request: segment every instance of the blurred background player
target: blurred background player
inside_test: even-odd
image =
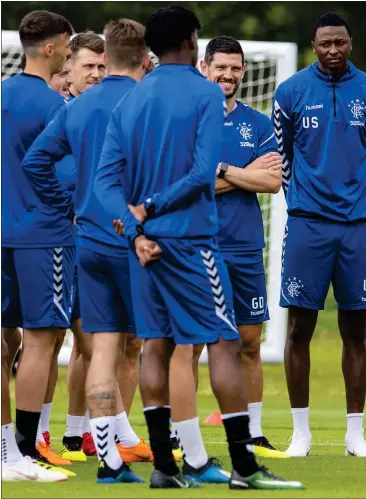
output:
[[[342,368],[345,385],[347,409],[346,455],[366,457],[366,442],[363,436],[363,427],[366,381],[366,348],[365,344],[366,318],[366,204],[365,190],[366,172],[366,134],[365,129],[366,75],[348,61],[352,47],[351,31],[346,21],[333,12],[320,16],[313,29],[313,50],[319,60],[279,85],[275,95],[273,118],[283,162],[283,183],[289,214],[283,245],[283,267],[280,305],[289,309],[288,333],[285,352],[285,364],[287,383],[292,410],[294,429],[291,444],[286,452],[291,456],[308,456],[312,439],[309,424],[309,405],[310,343],[317,323],[318,311],[323,309],[330,282],[338,305],[338,326],[343,343]]]
[[[210,41],[206,48],[205,59],[201,63],[201,70],[208,79],[219,84],[226,97],[227,112],[224,125],[224,144],[220,163],[217,170],[216,195],[219,223],[218,243],[230,276],[234,297],[235,320],[241,337],[244,376],[248,391],[248,408],[250,419],[250,430],[256,454],[274,457],[279,455],[267,451],[275,449],[263,435],[261,423],[263,392],[263,374],[260,353],[262,322],[269,320],[263,254],[265,245],[262,215],[256,193],[276,193],[280,190],[282,177],[281,158],[278,153],[273,126],[267,117],[237,99],[237,93],[244,76],[246,68],[242,47],[238,41],[229,36],[218,36]]]
[[[16,436],[19,448],[23,455],[36,458],[36,435],[58,334],[70,324],[69,310],[71,305],[71,275],[74,258],[71,225],[72,213],[66,212],[55,214],[55,210],[45,206],[35,193],[25,173],[21,168],[21,162],[27,150],[48,122],[52,120],[64,105],[63,99],[48,86],[53,75],[61,71],[67,56],[72,27],[66,19],[59,15],[45,11],[34,11],[23,18],[19,30],[20,40],[27,59],[24,72],[2,83],[2,115],[7,124],[3,137],[5,159],[2,166],[2,180],[7,187],[2,197],[2,325],[7,328],[24,327],[22,360],[19,366],[16,381]],[[16,474],[18,465],[22,474],[24,460],[20,461],[9,455],[16,448],[8,442],[15,436],[8,430],[2,443],[10,451],[2,454]],[[60,472],[53,476],[51,471],[38,467],[38,480],[47,481],[66,480],[67,476]]]
[[[134,433],[129,423],[116,382],[117,370],[121,348],[125,341],[124,331],[134,331],[133,318],[128,282],[129,274],[127,244],[114,233],[112,222],[102,203],[98,202],[93,189],[95,172],[99,158],[109,117],[115,105],[144,75],[149,63],[144,37],[144,28],[134,21],[122,20],[109,23],[106,27],[106,56],[109,74],[102,83],[85,92],[72,102],[45,131],[29,152],[23,164],[24,169],[34,171],[34,185],[42,196],[42,171],[45,167],[50,177],[55,176],[52,164],[68,154],[73,154],[77,168],[75,202],[77,222],[79,287],[84,332],[93,334],[91,362],[88,371],[86,390],[92,431],[100,462],[97,481],[103,483],[129,481],[142,482],[140,478],[133,474],[123,462],[150,461],[152,457],[150,447]],[[115,435],[119,441],[116,446]],[[95,181],[95,189],[99,188]]]
[[[218,232],[215,202],[215,175],[221,152],[224,118],[224,95],[219,87],[203,78],[195,68],[198,56],[197,31],[201,24],[192,12],[181,7],[161,8],[149,17],[146,28],[145,42],[159,58],[159,67],[140,82],[114,110],[108,128],[96,179],[100,187],[98,194],[101,203],[108,203],[110,212],[120,212],[126,235],[135,246],[136,252],[130,250],[131,283],[137,335],[145,339],[142,357],[140,385],[155,467],[150,480],[150,488],[179,488],[198,487],[197,482],[186,477],[195,471],[185,463],[182,474],[174,462],[169,427],[169,363],[176,344],[208,343],[211,386],[222,411],[233,467],[230,488],[303,488],[302,483],[280,480],[258,466],[251,449],[246,396],[242,381],[242,359],[240,355],[240,336],[235,326],[230,281],[222,258],[213,237]],[[200,431],[196,420],[184,430],[193,440]],[[135,224],[130,219],[125,199],[131,204],[130,211],[135,217]],[[149,234],[155,239],[149,243]]]

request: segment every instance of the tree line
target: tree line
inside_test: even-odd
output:
[[[287,41],[297,43],[299,52],[298,69],[305,67],[315,60],[311,47],[312,28],[319,16],[327,11],[332,10],[343,16],[351,27],[353,38],[353,48],[351,59],[360,69],[366,71],[366,54],[365,17],[362,6],[364,2],[349,1],[345,2],[277,2],[261,1],[175,2],[99,1],[95,2],[71,1],[52,2],[48,1],[22,1],[18,2],[4,1],[2,5],[2,30],[17,30],[23,16],[33,10],[45,9],[64,15],[72,24],[77,33],[89,28],[101,34],[105,24],[111,19],[126,17],[136,20],[144,24],[151,13],[161,6],[174,5],[181,5],[191,9],[198,15],[202,26],[199,36],[203,38],[211,38],[220,34],[230,35],[238,39],[258,41]]]

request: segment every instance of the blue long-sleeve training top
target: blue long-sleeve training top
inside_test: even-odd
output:
[[[137,205],[151,199],[154,206],[154,213],[144,224],[145,235],[178,238],[203,237],[216,235],[218,229],[215,190],[216,169],[219,161],[222,147],[224,115],[224,95],[218,85],[208,81],[193,67],[186,65],[169,64],[160,66],[134,87],[118,105],[112,114],[105,141],[96,180],[99,187],[98,194],[102,200],[109,187],[122,182],[127,203]]]
[[[294,75],[280,85],[275,93],[273,113],[272,117],[279,148],[283,161],[283,185],[286,196],[289,215],[320,218],[341,222],[352,222],[366,219],[366,74],[355,67],[352,63],[348,63],[348,70],[338,79],[321,72],[317,62]]]
[[[237,101],[236,108],[225,117],[224,132],[224,142],[221,160],[235,167],[244,168],[258,158],[270,152],[277,152],[277,146],[273,126],[268,117],[247,105]],[[234,250],[256,250],[265,247],[263,222],[261,210],[256,193],[240,189],[236,189],[216,196],[219,221],[219,232],[217,238],[220,248],[226,251]]]
[[[21,167],[22,161],[28,149],[45,128],[65,106],[62,97],[48,86],[45,80],[37,76],[22,73],[5,80],[2,85],[2,245],[6,247],[21,248],[34,248],[73,245],[72,227],[70,223],[73,214],[68,211],[68,205],[49,204],[43,200],[52,196],[53,189],[60,185],[56,177],[54,186],[49,182],[44,183],[44,199],[40,198],[32,185],[31,180]]]
[[[39,172],[46,169],[52,177],[57,174],[49,166],[61,160],[69,154],[73,155],[76,167],[75,212],[77,219],[77,229],[78,243],[95,251],[114,256],[119,252],[125,251],[128,242],[114,232],[113,219],[120,217],[120,210],[126,211],[126,205],[122,207],[113,201],[112,196],[103,197],[99,202],[95,192],[99,185],[94,182],[96,169],[98,164],[109,119],[113,109],[119,101],[136,83],[132,78],[121,76],[109,76],[103,79],[102,83],[91,88],[69,103],[57,117],[36,140],[23,162],[23,168],[27,171],[32,171],[41,197],[44,188],[43,179],[39,177]],[[63,196],[63,189],[53,192],[54,198],[60,201]],[[130,215],[131,225],[138,225],[134,218]]]

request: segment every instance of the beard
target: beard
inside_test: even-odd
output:
[[[229,99],[235,96],[238,90],[240,85],[240,81],[230,80],[223,80],[222,78],[215,81],[219,84],[222,83],[231,83],[234,85],[234,89],[229,93],[227,94],[226,92],[225,95],[226,99]]]

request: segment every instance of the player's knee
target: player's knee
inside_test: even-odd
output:
[[[136,361],[136,363],[141,351],[143,340],[141,339],[136,337],[135,335],[129,334],[127,338],[126,344],[125,355],[126,360],[131,361],[131,362]]]
[[[260,359],[260,351],[261,341],[260,336],[256,336],[258,337],[253,337],[242,340],[242,353],[244,360],[247,359],[252,361]]]

